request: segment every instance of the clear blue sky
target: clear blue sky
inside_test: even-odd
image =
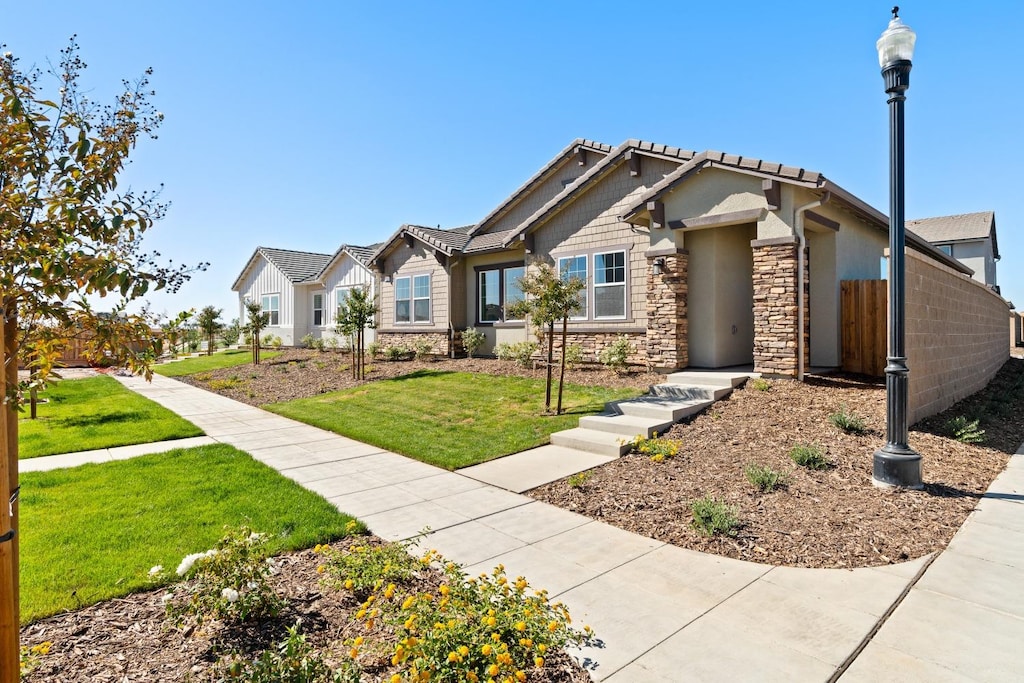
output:
[[[815,169],[885,212],[888,208],[888,118],[874,44],[888,22],[890,5],[880,2],[482,2],[104,2],[0,0],[0,39],[27,64],[46,62],[76,33],[88,68],[84,80],[98,98],[151,65],[157,106],[166,116],[159,140],[142,143],[126,180],[139,190],[163,183],[171,213],[149,233],[146,244],[177,262],[212,262],[177,295],[150,297],[157,313],[213,304],[232,317],[238,308],[231,284],[257,245],[332,253],[342,243],[367,244],[384,239],[405,222],[451,227],[477,221],[576,136],[616,144],[631,137],[697,150],[712,149]],[[1001,253],[998,276],[1004,294],[1024,308],[1023,204],[1018,161],[1024,157],[1021,133],[1024,3],[931,1],[902,4],[901,16],[919,35],[907,105],[907,218],[995,210]]]

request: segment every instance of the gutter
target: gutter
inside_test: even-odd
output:
[[[806,211],[813,209],[831,201],[831,192],[827,191],[819,199],[801,206],[795,209],[795,229],[798,240],[798,262],[797,285],[798,321],[797,332],[798,370],[797,377],[798,381],[803,381],[805,372],[805,337],[804,333],[805,317],[805,253],[806,243],[804,218]]]

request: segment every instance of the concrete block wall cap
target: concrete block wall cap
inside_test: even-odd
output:
[[[774,246],[793,245],[798,244],[798,238],[795,236],[782,236],[780,237],[760,239],[751,241],[751,246],[755,248],[760,247]]]

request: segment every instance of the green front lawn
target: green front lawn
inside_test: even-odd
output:
[[[640,394],[638,390],[566,385],[563,400],[563,415],[543,415],[544,381],[524,378],[434,371],[419,371],[397,378],[375,382],[347,390],[265,406],[269,411],[438,466],[454,469],[482,462],[547,443],[551,433],[576,427],[580,416],[600,412],[608,401],[632,398]]]
[[[231,349],[217,352],[209,356],[192,357],[187,359],[154,366],[153,371],[158,374],[169,377],[175,377],[242,365],[251,363],[252,355],[250,349]],[[280,355],[280,351],[261,351],[260,356],[261,361],[270,359]]]
[[[156,403],[126,388],[116,380],[106,375],[83,379],[59,381],[40,393],[48,402],[38,404],[38,419],[30,420],[26,411],[19,420],[19,457],[24,458],[199,436],[204,434],[199,428]]]
[[[148,569],[159,564],[173,572],[186,554],[208,550],[224,534],[224,527],[245,525],[271,536],[273,552],[304,548],[344,536],[349,516],[340,513],[322,497],[307,490],[229,445],[213,445],[139,457],[134,459],[45,472],[25,472],[21,478],[20,514],[21,540],[21,618],[23,622],[149,587]]]

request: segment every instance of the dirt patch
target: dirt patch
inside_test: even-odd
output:
[[[271,579],[276,592],[288,600],[288,609],[277,618],[231,628],[209,621],[202,629],[176,628],[166,620],[161,590],[134,594],[42,620],[21,628],[21,644],[31,646],[47,641],[53,642],[50,652],[40,658],[40,665],[21,680],[54,683],[181,681],[222,681],[217,662],[224,655],[240,653],[251,659],[286,637],[286,629],[301,618],[307,641],[321,653],[326,663],[337,668],[340,654],[348,650],[342,641],[362,635],[368,640],[358,661],[364,670],[363,681],[387,681],[396,671],[384,649],[378,650],[375,642],[385,647],[392,635],[380,629],[370,634],[353,618],[361,603],[349,592],[322,586],[317,568],[323,559],[311,550],[280,556],[280,573]],[[544,668],[529,671],[529,681],[541,683],[585,683],[591,676],[564,652],[547,655]],[[438,570],[425,571],[407,587],[419,591],[436,591],[442,576]],[[333,544],[337,549],[346,548],[353,540]]]
[[[885,390],[883,384],[852,377],[812,377],[805,383],[776,379],[765,392],[750,384],[686,423],[675,425],[666,436],[681,441],[680,455],[659,462],[635,453],[592,471],[581,486],[572,487],[564,479],[529,492],[535,498],[673,545],[763,563],[804,567],[866,567],[906,561],[943,548],[1024,439],[1024,360],[1010,359],[987,389],[912,428],[909,444],[923,456],[924,491],[882,490],[871,485],[872,454],[885,443]],[[706,537],[692,528],[691,502],[708,495],[738,509],[741,524],[735,536]],[[956,416],[980,417],[986,436],[985,444],[965,444],[945,436],[947,421]],[[768,494],[757,491],[747,480],[743,468],[750,463],[768,466],[789,476],[789,485]],[[795,465],[788,452],[800,444],[821,446],[832,466],[815,472]],[[863,435],[848,434],[828,422],[842,406],[865,421],[868,431]]]

